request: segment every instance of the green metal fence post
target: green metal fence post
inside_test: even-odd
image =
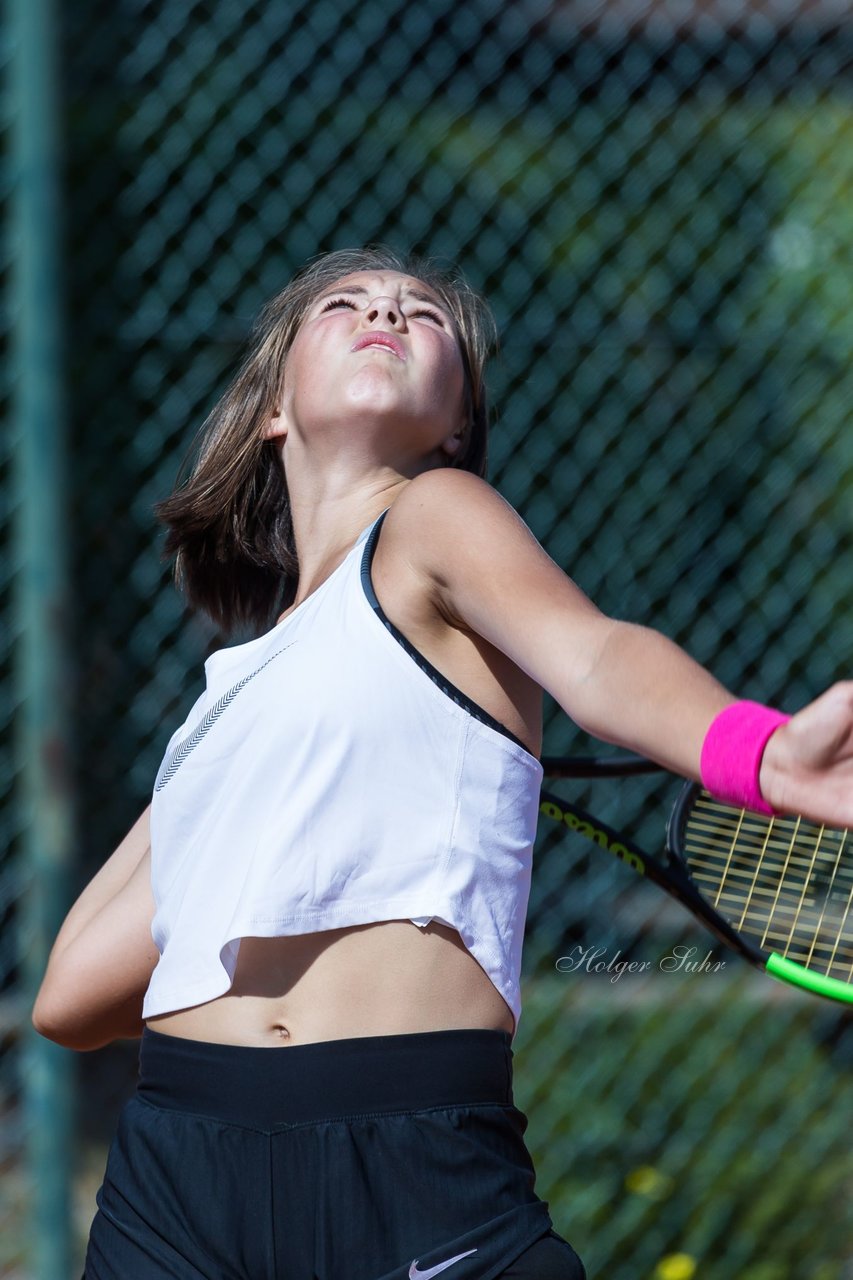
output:
[[[60,266],[56,17],[52,0],[11,0],[12,98],[14,117],[14,232],[13,325],[15,342],[16,650],[21,837],[22,898],[18,919],[19,952],[24,999],[20,1046],[28,1171],[32,1189],[26,1251],[32,1280],[68,1280],[72,1263],[70,1202],[72,1054],[37,1035],[29,1022],[29,1009],[64,909],[72,847],[72,825],[68,756],[67,576],[65,550],[69,536],[62,495],[65,484]]]

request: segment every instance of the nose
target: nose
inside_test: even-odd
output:
[[[399,302],[392,298],[383,296],[379,296],[371,300],[366,307],[363,314],[365,323],[371,327],[386,324],[392,328],[403,328],[405,324]]]

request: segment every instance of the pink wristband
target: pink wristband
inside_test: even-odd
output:
[[[737,807],[743,807],[768,815],[775,812],[762,796],[759,785],[759,771],[764,750],[772,733],[792,717],[772,708],[750,701],[740,701],[726,707],[711,723],[702,746],[700,768],[703,785],[714,796]]]

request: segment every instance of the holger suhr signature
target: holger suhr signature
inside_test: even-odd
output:
[[[702,958],[698,958],[698,948],[694,946],[678,945],[656,962],[649,960],[621,960],[622,953],[619,949],[609,959],[606,947],[584,947],[578,944],[566,955],[559,957],[554,966],[561,972],[573,973],[581,971],[593,974],[607,974],[611,982],[615,983],[626,973],[647,973],[655,966],[664,972],[671,973],[679,972],[697,974],[718,972],[725,968],[726,961],[713,959],[713,952],[709,951]]]

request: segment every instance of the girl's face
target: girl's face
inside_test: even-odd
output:
[[[310,304],[285,361],[282,399],[267,436],[286,436],[292,429],[306,440],[333,424],[342,424],[349,430],[378,431],[401,452],[401,460],[427,456],[438,447],[451,456],[457,451],[466,420],[464,371],[455,322],[436,294],[420,280],[394,271],[372,271],[349,274],[324,291]]]

